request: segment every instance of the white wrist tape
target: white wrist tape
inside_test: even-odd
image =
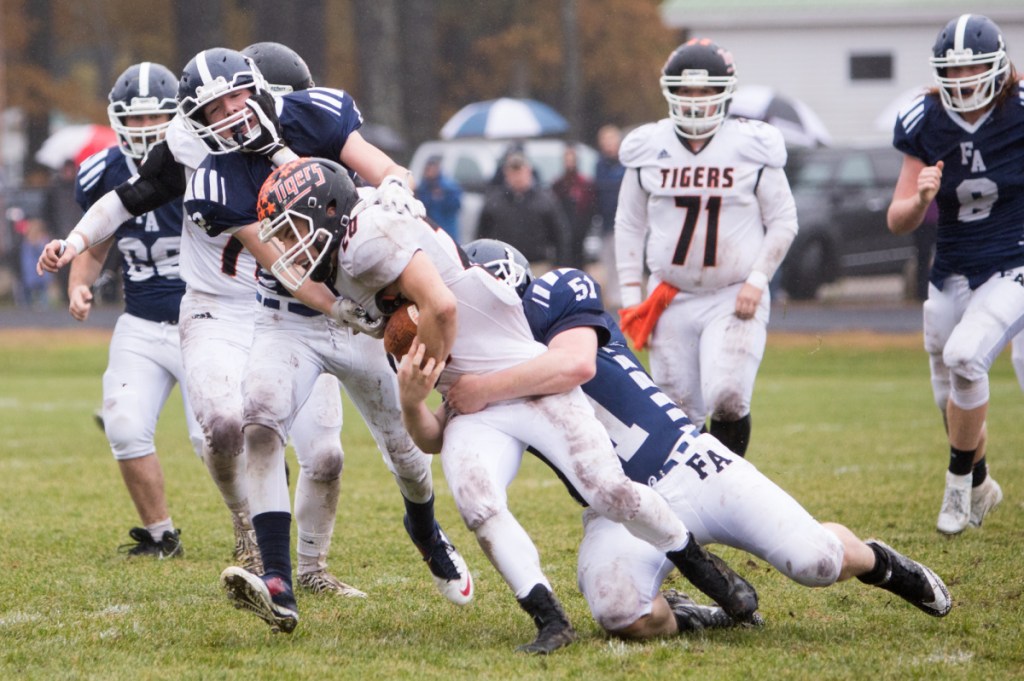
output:
[[[65,240],[67,244],[73,246],[78,254],[81,254],[89,247],[82,235],[76,231],[72,231]]]
[[[126,209],[117,193],[110,191],[93,204],[82,217],[74,228],[72,235],[78,233],[90,246],[96,244],[113,235],[121,224],[133,217],[132,213]]]

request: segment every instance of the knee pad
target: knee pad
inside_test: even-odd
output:
[[[329,482],[340,478],[343,470],[343,452],[340,446],[333,446],[327,445],[323,447],[316,447],[314,452],[303,458],[300,474],[308,479],[319,482]]]
[[[842,567],[844,551],[841,540],[823,527],[814,537],[800,537],[798,546],[786,556],[783,565],[779,569],[791,579],[804,586],[813,587],[826,587],[836,582],[840,575]]]
[[[224,412],[216,412],[207,416],[202,424],[208,452],[216,457],[231,456],[240,456],[243,450],[243,442],[242,423],[240,415]]]
[[[950,398],[954,405],[963,410],[971,410],[982,406],[989,401],[989,380],[987,374],[982,374],[980,379],[971,380],[954,373],[952,379]]]
[[[143,457],[156,451],[152,432],[147,433],[147,429],[139,419],[131,416],[105,413],[104,418],[105,431],[115,460],[126,460]]]

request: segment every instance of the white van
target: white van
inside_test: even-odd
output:
[[[434,156],[441,157],[441,171],[463,188],[462,208],[459,217],[460,239],[465,243],[475,238],[480,213],[483,205],[485,189],[497,175],[499,162],[511,145],[519,146],[530,160],[542,183],[548,187],[563,173],[563,155],[566,144],[564,140],[547,138],[523,140],[499,140],[469,138],[463,139],[427,141],[419,146],[412,157],[409,168],[417,182],[421,179],[426,160]],[[593,147],[575,142],[580,173],[593,180],[598,154]]]

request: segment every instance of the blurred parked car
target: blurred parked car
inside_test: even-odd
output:
[[[549,186],[563,172],[563,152],[567,143],[561,139],[546,138],[523,140],[496,140],[476,138],[429,141],[419,145],[408,166],[415,179],[421,178],[427,159],[436,155],[441,157],[441,171],[460,184],[463,190],[462,207],[459,219],[459,232],[464,243],[475,238],[479,216],[483,206],[485,189],[496,176],[500,161],[511,145],[521,145],[524,153],[530,160],[542,183]],[[598,154],[594,148],[582,143],[575,143],[579,168],[582,175],[593,179]]]
[[[782,266],[781,286],[792,299],[802,300],[813,299],[822,285],[844,277],[895,274],[906,275],[916,256],[913,235],[893,235],[887,228],[886,214],[902,162],[902,155],[890,146],[872,147],[827,147],[791,150],[787,170],[798,213],[799,231]]]

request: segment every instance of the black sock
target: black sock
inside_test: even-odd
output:
[[[965,475],[971,473],[976,450],[960,450],[950,446],[950,460],[948,470],[955,475]]]
[[[988,474],[986,457],[982,457],[978,462],[974,463],[972,470],[972,487],[978,487],[984,482]]]
[[[725,421],[718,419],[712,420],[709,432],[733,452],[744,458],[749,445],[751,430],[751,417],[749,413],[736,421]]]
[[[889,569],[889,557],[887,553],[875,544],[867,544],[872,550],[875,555],[875,566],[868,572],[856,577],[864,583],[871,585],[878,585],[885,579]]]
[[[281,577],[290,587],[292,583],[292,567],[290,557],[290,540],[291,514],[287,512],[266,512],[253,516],[252,523],[263,562],[265,574],[272,574]]]
[[[408,521],[408,528],[414,540],[421,544],[427,543],[433,537],[436,527],[436,522],[434,512],[434,499],[433,494],[428,501],[423,503],[415,503],[403,497]]]

